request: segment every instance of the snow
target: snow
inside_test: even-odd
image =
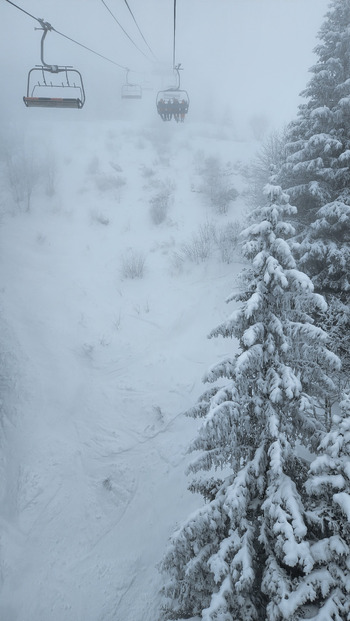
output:
[[[157,568],[168,539],[179,521],[201,504],[201,499],[188,493],[185,472],[189,459],[187,449],[199,423],[182,416],[204,389],[200,379],[213,362],[226,359],[228,343],[206,338],[213,326],[227,318],[226,296],[237,286],[236,278],[242,267],[239,256],[234,264],[223,264],[216,253],[199,265],[182,260],[180,270],[173,258],[205,220],[221,226],[242,216],[245,206],[239,197],[225,217],[213,213],[201,194],[191,192],[199,152],[205,149],[204,156],[220,156],[223,162],[249,159],[254,153],[255,143],[236,143],[228,134],[221,140],[214,131],[203,140],[203,127],[192,124],[170,128],[156,122],[146,127],[129,122],[68,122],[61,117],[56,127],[33,121],[27,125],[18,143],[26,158],[41,162],[42,176],[33,190],[29,213],[24,200],[16,206],[5,173],[3,181],[0,257],[1,283],[0,316],[1,325],[2,403],[0,550],[1,585],[0,618],[6,621],[107,621],[113,619],[155,621],[159,600],[160,579]],[[167,220],[156,226],[150,216],[151,199],[166,185],[172,195]],[[122,262],[130,253],[142,252],[146,262],[143,278],[127,279],[121,275]],[[54,163],[55,190],[52,196],[45,195],[49,155]],[[243,186],[237,173],[232,182]],[[9,130],[10,145],[14,134]]]
[[[342,511],[345,515],[348,521],[350,520],[350,497],[348,493],[344,492],[343,492],[338,493],[333,495],[333,499],[336,504],[338,504]]]

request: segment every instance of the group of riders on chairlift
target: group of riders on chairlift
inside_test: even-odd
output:
[[[188,102],[184,99],[180,100],[174,97],[167,99],[161,98],[157,103],[157,110],[163,121],[170,121],[173,117],[176,122],[184,122],[186,113],[188,112]]]

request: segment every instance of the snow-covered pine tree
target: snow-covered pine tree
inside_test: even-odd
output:
[[[287,162],[283,165],[279,175],[279,181],[288,191],[292,201],[298,208],[298,219],[308,223],[314,221],[316,212],[319,208],[336,199],[349,184],[350,176],[348,165],[350,158],[350,42],[348,34],[350,23],[350,0],[331,0],[330,7],[318,36],[321,43],[314,49],[319,61],[309,70],[313,75],[306,88],[301,94],[308,101],[299,106],[298,118],[289,126],[287,138]]]
[[[306,472],[305,465],[295,451],[295,442],[316,446],[321,426],[316,414],[316,401],[333,387],[326,372],[339,365],[339,361],[325,346],[327,335],[313,324],[310,313],[325,306],[324,298],[314,293],[310,279],[297,269],[286,239],[293,235],[293,227],[287,221],[295,211],[279,186],[266,186],[268,203],[251,214],[254,223],[245,231],[244,253],[253,265],[246,273],[244,293],[230,297],[241,302],[241,307],[230,318],[211,333],[212,337],[238,338],[240,352],[212,367],[205,380],[214,384],[188,414],[193,417],[203,417],[203,422],[190,450],[201,452],[188,471],[201,477],[190,486],[203,494],[208,502],[190,517],[173,536],[162,563],[162,569],[169,579],[164,588],[165,602],[162,615],[164,619],[190,618],[198,614],[204,621],[264,621],[295,620],[307,601],[312,601],[316,591],[322,587],[313,571],[314,562],[307,536],[302,493]]]
[[[306,484],[306,488],[311,500],[309,504],[310,509],[306,516],[309,532],[313,539],[311,543],[311,552],[315,562],[313,572],[324,576],[323,589],[318,593],[312,609],[312,620],[327,619],[339,621],[348,620],[350,616],[350,395],[346,393],[340,403],[340,414],[334,415],[332,430],[323,438],[318,451],[318,455],[311,465],[309,478]]]
[[[289,126],[286,151],[288,160],[282,166],[277,178],[298,209],[300,246],[298,252],[300,259],[298,266],[311,277],[317,291],[326,297],[331,312],[319,319],[322,325],[330,333],[333,351],[341,357],[343,364],[343,386],[350,367],[350,337],[344,343],[344,339],[350,334],[350,311],[349,306],[350,284],[350,165],[350,0],[332,0],[319,36],[320,43],[315,49],[319,61],[311,68],[312,78],[302,94],[308,101],[299,107],[298,119]]]

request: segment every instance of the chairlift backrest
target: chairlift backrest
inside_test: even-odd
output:
[[[178,89],[166,89],[158,92],[156,101],[157,105],[160,100],[162,100],[166,102],[175,100],[180,102],[184,101],[189,106],[189,96],[187,91]]]
[[[37,66],[29,71],[27,85],[27,94],[22,98],[27,107],[71,108],[81,109],[85,102],[85,94],[82,77],[79,71],[70,67],[46,66]]]

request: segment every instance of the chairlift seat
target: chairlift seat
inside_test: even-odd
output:
[[[142,90],[141,86],[137,85],[125,84],[122,87],[121,94],[121,98],[124,99],[142,99]]]
[[[83,107],[83,102],[78,98],[60,98],[38,97],[26,97],[26,96],[22,98],[24,102],[27,107],[33,107],[40,108],[44,107],[53,108],[72,108],[79,109]]]

